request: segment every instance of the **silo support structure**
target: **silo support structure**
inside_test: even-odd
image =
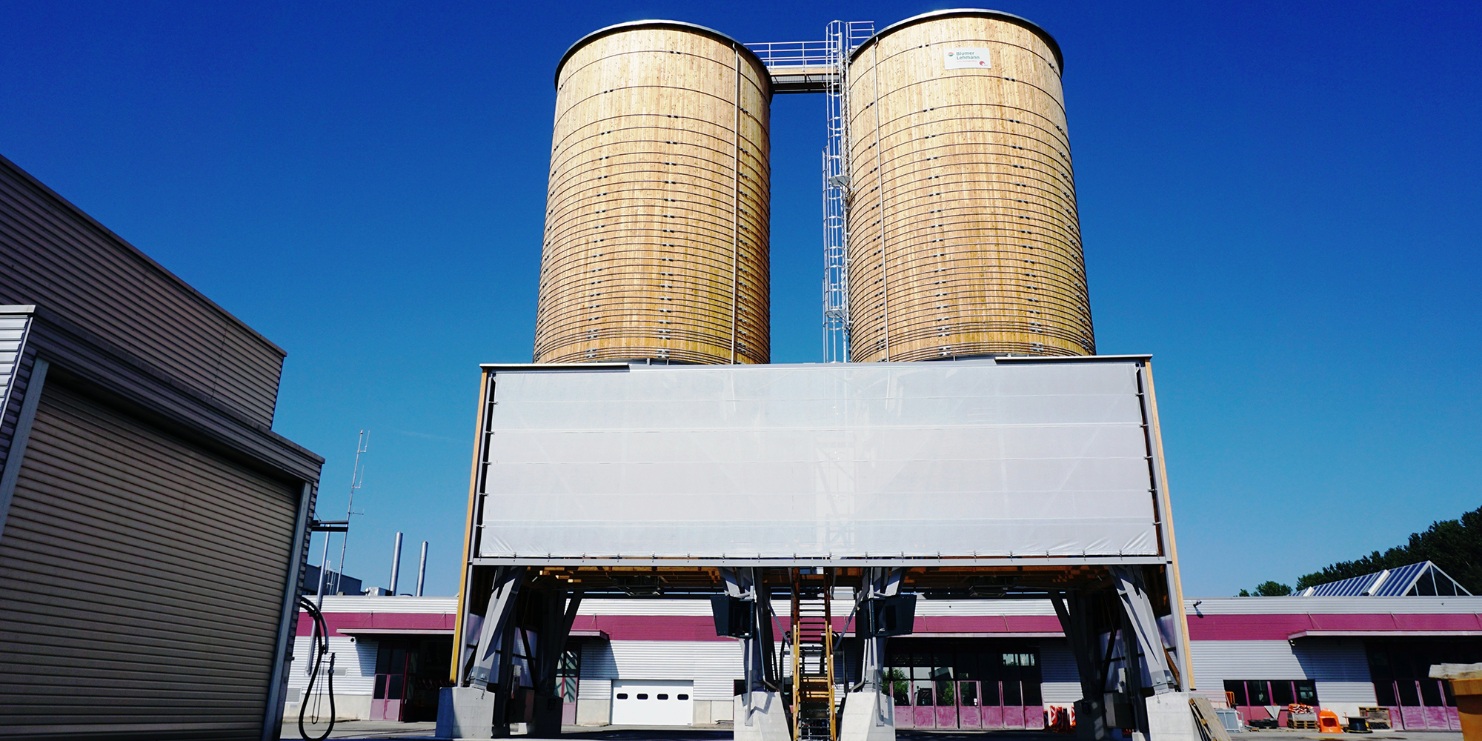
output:
[[[582,599],[582,593],[532,581],[526,566],[501,566],[476,570],[476,575],[486,577],[489,595],[483,616],[470,615],[470,628],[477,630],[477,642],[463,651],[458,686],[444,689],[440,699],[437,732],[441,738],[504,738],[516,731],[545,738],[560,735],[561,701],[559,687],[560,660]]]
[[[733,699],[733,736],[736,741],[791,741],[791,731],[778,676],[771,659],[776,654],[770,609],[770,592],[763,583],[757,568],[722,568],[720,574],[727,597],[748,604],[747,619],[742,640],[744,668],[743,692]]]
[[[846,692],[839,721],[839,741],[893,741],[895,734],[895,706],[884,677],[885,644],[888,639],[883,637],[866,637],[861,639],[860,682],[858,688]],[[900,590],[905,570],[896,568],[871,568],[865,570],[864,579],[857,593],[857,605],[868,599],[897,596]]]
[[[1200,738],[1188,705],[1192,695],[1188,677],[1178,671],[1178,656],[1182,655],[1181,634],[1176,630],[1165,640],[1157,609],[1168,595],[1152,592],[1161,588],[1165,581],[1167,565],[1108,565],[1102,588],[1057,590],[1049,596],[1076,661],[1082,699],[1075,703],[1076,733],[1084,741],[1105,741],[1111,728],[1133,728],[1137,739],[1156,741],[1187,741]]]

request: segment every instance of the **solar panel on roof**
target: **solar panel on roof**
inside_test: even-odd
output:
[[[1374,596],[1404,596],[1408,594],[1425,571],[1432,565],[1427,561],[1400,567],[1390,570],[1390,577],[1375,591]]]
[[[1392,597],[1396,596],[1471,595],[1468,591],[1429,560],[1390,569],[1312,586],[1300,592],[1299,596],[1377,596]]]

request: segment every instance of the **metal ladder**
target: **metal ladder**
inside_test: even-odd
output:
[[[792,692],[791,710],[794,741],[835,741],[837,737],[837,724],[832,632],[830,606],[831,579],[820,588],[803,584],[798,571],[794,570],[791,608]],[[819,588],[805,596],[804,591]]]

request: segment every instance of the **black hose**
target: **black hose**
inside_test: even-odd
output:
[[[305,715],[317,676],[325,654],[329,652],[328,643],[328,630],[322,614],[313,601],[305,597],[301,597],[300,606],[311,618],[314,626],[311,641],[312,665],[307,686],[300,704],[298,727],[302,738],[306,741],[323,741],[328,738],[334,727],[336,711],[333,687],[334,656],[330,656],[329,674],[327,680],[327,689],[330,710],[328,725],[323,734],[317,737],[311,737],[305,727]]]

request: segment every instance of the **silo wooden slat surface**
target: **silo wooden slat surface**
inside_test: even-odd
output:
[[[770,78],[752,53],[714,32],[669,22],[642,22],[593,33],[568,52],[557,73],[557,94],[534,355],[535,362],[584,362],[643,359],[690,363],[767,363],[769,354],[769,139]]]
[[[992,354],[1084,355],[1095,352],[1057,52],[1045,34],[1023,20],[989,11],[950,11],[909,20],[883,31],[854,54],[850,69],[850,183],[849,244],[851,355],[854,361],[904,361]],[[946,52],[987,48],[989,65],[977,68],[947,68]]]

